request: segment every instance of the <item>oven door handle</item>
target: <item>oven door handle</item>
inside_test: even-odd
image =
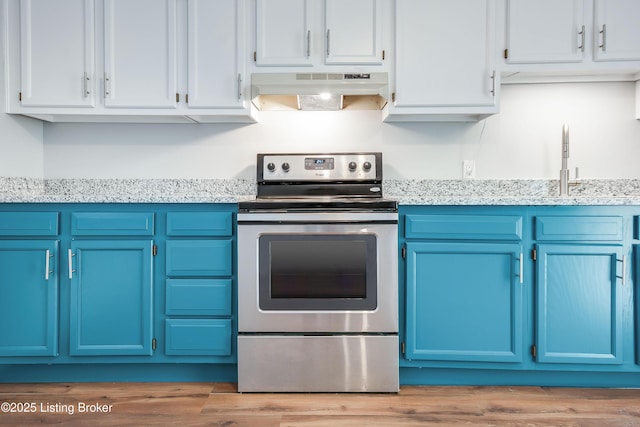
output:
[[[338,220],[328,220],[324,221],[320,220],[317,221],[313,220],[304,221],[292,220],[267,220],[269,221],[261,220],[257,220],[253,221],[249,220],[238,220],[238,226],[247,225],[320,225],[329,225],[336,224],[357,225],[364,224],[368,225],[379,224],[384,224],[397,225],[399,220],[346,220],[342,221]]]

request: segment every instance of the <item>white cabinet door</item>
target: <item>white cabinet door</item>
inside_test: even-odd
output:
[[[325,0],[325,64],[382,64],[382,5],[380,0]]]
[[[21,87],[21,105],[31,107],[94,107],[95,50],[94,35],[94,0],[21,0],[20,5]]]
[[[177,104],[176,13],[176,0],[131,0],[127,1],[105,0],[104,7],[105,47],[104,94],[106,107],[152,108],[175,108]]]
[[[188,0],[188,108],[243,108],[242,92],[244,83],[242,49],[244,42],[244,1],[232,0]]]
[[[585,9],[584,0],[507,0],[506,46],[507,50],[506,61],[510,63],[540,63],[579,62],[583,60],[585,47],[586,34]]]
[[[622,60],[640,60],[640,0],[595,0],[594,60],[599,61]]]
[[[312,0],[257,0],[256,8],[256,66],[312,66],[312,44],[317,42],[312,34],[311,22],[312,18]]]
[[[495,99],[494,42],[494,0],[396,0],[396,39],[395,108],[414,107],[462,107],[495,105]]]

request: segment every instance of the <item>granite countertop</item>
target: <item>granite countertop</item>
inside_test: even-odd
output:
[[[0,178],[0,203],[234,203],[253,199],[256,192],[255,181],[247,179],[54,179]],[[384,182],[384,197],[397,200],[401,205],[640,205],[640,180],[584,180],[577,186],[571,188],[569,196],[559,197],[558,180],[399,180],[389,179]]]

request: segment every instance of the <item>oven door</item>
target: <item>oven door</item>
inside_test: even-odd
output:
[[[302,214],[261,214],[238,214],[238,278],[239,332],[366,333],[395,333],[398,329],[397,294],[397,213],[339,214],[306,213]]]

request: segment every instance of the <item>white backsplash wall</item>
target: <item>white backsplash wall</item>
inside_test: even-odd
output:
[[[4,114],[6,102],[6,91],[4,67],[4,54],[2,50],[5,46],[3,40],[3,32],[0,26],[0,177],[42,178],[44,165],[43,156],[43,124],[39,121],[19,116],[12,116]]]
[[[383,151],[385,163],[385,177],[396,179],[461,179],[463,160],[475,160],[477,179],[556,179],[559,173],[561,158],[561,132],[563,123],[569,123],[571,144],[569,167],[579,166],[582,177],[598,179],[611,178],[640,178],[640,121],[634,118],[635,89],[634,83],[589,83],[518,85],[502,86],[501,113],[477,123],[382,123],[377,112],[262,112],[260,123],[249,125],[181,124],[44,124],[44,178],[255,178],[255,153],[263,152]]]

